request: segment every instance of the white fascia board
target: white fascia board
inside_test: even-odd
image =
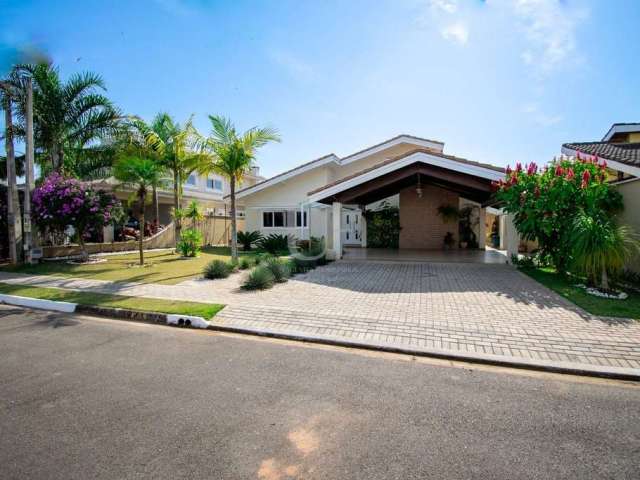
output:
[[[442,152],[444,144],[443,143],[424,140],[406,136],[401,136],[390,141],[384,143],[375,147],[370,148],[358,153],[345,157],[340,160],[340,165],[345,165],[362,159],[402,143],[408,143],[419,147],[435,149]]]
[[[405,158],[392,163],[387,164],[346,181],[309,196],[309,201],[315,202],[366,182],[409,165],[418,161],[428,164],[471,175],[495,181],[505,178],[503,173],[480,166],[467,164],[421,152],[417,152]]]
[[[597,157],[604,160],[607,162],[607,166],[613,170],[619,171],[625,173],[635,176],[640,177],[640,167],[636,167],[615,161],[602,156]],[[577,151],[563,146],[562,149],[562,154],[571,157],[577,157]],[[596,156],[584,152],[580,152],[580,154],[586,156],[591,157]]]
[[[336,155],[332,154],[318,159],[318,160],[298,168],[292,170],[285,174],[278,176],[276,176],[259,184],[250,187],[236,194],[236,198],[238,199],[257,192],[277,184],[324,165],[331,163],[339,164],[339,159]]]
[[[640,131],[640,124],[631,124],[627,125],[613,125],[609,130],[605,136],[603,137],[602,141],[607,142],[617,133],[627,133],[636,132]]]

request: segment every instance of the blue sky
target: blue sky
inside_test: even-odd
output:
[[[204,134],[208,131],[207,114],[223,114],[232,118],[240,129],[266,124],[279,128],[284,142],[263,149],[258,158],[263,174],[271,175],[330,152],[345,155],[403,132],[446,142],[445,152],[495,164],[549,160],[565,141],[598,140],[614,121],[640,121],[640,28],[640,2],[635,0],[597,1],[512,0],[266,1],[150,0],[27,1],[0,0],[0,65],[6,65],[10,49],[29,44],[46,49],[65,75],[85,69],[99,72],[107,83],[109,96],[126,112],[148,118],[158,111],[167,111],[181,120],[194,113],[196,124]]]

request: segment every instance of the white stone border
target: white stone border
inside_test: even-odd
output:
[[[57,301],[12,295],[0,294],[0,302],[13,305],[31,308],[51,310],[68,313],[72,313],[76,310],[77,304],[68,302]]]

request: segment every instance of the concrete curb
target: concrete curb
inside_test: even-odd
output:
[[[208,329],[217,331],[275,338],[327,345],[417,356],[513,368],[582,376],[632,381],[640,381],[640,369],[617,367],[608,367],[558,361],[534,360],[498,355],[474,353],[466,353],[447,350],[432,349],[417,347],[404,347],[393,344],[370,342],[359,342],[331,336],[321,335],[310,336],[303,333],[286,333],[263,329],[228,326],[212,323]]]
[[[359,342],[326,335],[310,335],[292,332],[288,333],[265,329],[228,326],[209,322],[200,317],[193,317],[186,315],[175,315],[153,312],[135,311],[127,309],[82,305],[1,294],[0,302],[20,306],[59,311],[67,313],[73,312],[146,323],[206,329],[222,332],[282,339],[326,345],[416,356],[521,369],[582,376],[632,381],[640,381],[640,369],[588,365],[569,362],[523,359],[508,356],[474,353],[467,353],[418,347],[405,347],[392,344],[376,342]]]

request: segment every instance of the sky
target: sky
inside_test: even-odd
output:
[[[501,166],[521,161],[543,163],[560,153],[562,142],[600,140],[612,123],[640,121],[640,0],[515,0],[350,0],[346,1],[100,0],[0,0],[0,70],[7,67],[16,49],[35,48],[46,50],[64,76],[88,69],[104,76],[109,97],[126,113],[149,119],[162,110],[183,121],[193,114],[196,126],[204,135],[210,131],[209,114],[228,115],[240,130],[267,125],[278,128],[283,142],[265,147],[257,157],[263,175],[269,176],[332,152],[344,156],[402,133],[443,141],[446,153]]]

